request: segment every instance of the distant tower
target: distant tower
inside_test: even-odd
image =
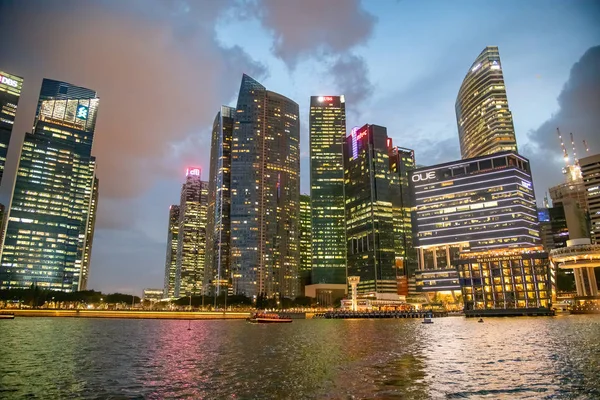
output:
[[[231,183],[231,265],[234,276],[234,292],[253,297],[258,296],[295,298],[299,293],[299,236],[300,190],[299,109],[298,104],[279,94],[269,91],[258,82],[247,75],[243,75],[237,105],[232,144]]]
[[[165,267],[164,288],[163,296],[166,298],[171,298],[175,296],[177,277],[177,259],[178,241],[180,206],[178,205],[171,205],[169,209],[169,216],[167,236],[167,243]]]
[[[26,133],[20,157],[1,257],[0,276],[0,288],[28,288],[34,285],[46,289],[70,292],[86,287],[97,199],[96,161],[91,153],[99,101],[95,91],[50,79],[43,79],[32,133]]]
[[[460,88],[455,105],[462,159],[466,159],[495,153],[503,151],[518,151],[512,117],[509,108],[498,48],[494,46],[488,46],[479,55],[467,73]]]
[[[311,238],[312,233],[311,224],[311,200],[309,195],[301,195],[300,198],[300,276],[302,293],[306,285],[309,284],[312,266],[312,242]]]
[[[186,182],[182,185],[180,206],[178,238],[176,285],[175,296],[204,295],[207,289],[204,285],[205,273],[206,230],[208,195],[208,183],[201,180],[201,169],[197,167],[187,168],[186,177]]]
[[[23,78],[0,71],[0,111],[1,115],[0,122],[0,184],[2,181],[3,173],[6,161],[7,154],[19,100],[23,83]]]

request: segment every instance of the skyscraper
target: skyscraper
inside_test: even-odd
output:
[[[5,166],[9,143],[10,141],[18,104],[23,83],[23,79],[17,76],[0,71],[0,183],[1,183]]]
[[[227,291],[230,286],[230,248],[231,226],[230,214],[231,202],[231,152],[232,136],[234,123],[235,109],[227,106],[222,106],[220,112],[216,115],[213,125],[211,146],[210,173],[208,195],[207,240],[206,267],[207,273],[205,274],[206,284],[212,282],[211,288],[220,294],[222,290]]]
[[[279,94],[270,91],[249,76],[243,74],[237,105],[232,144],[231,179],[231,264],[234,275],[234,292],[251,296],[264,295],[270,297],[280,296],[294,298],[299,294],[298,276],[299,258],[299,198],[300,192],[299,169],[299,104]]]
[[[362,295],[372,295],[397,294],[397,273],[395,257],[394,203],[400,199],[396,175],[391,171],[390,166],[387,128],[375,125],[364,125],[361,129],[354,128],[346,139],[344,147],[344,161],[345,203],[348,276],[359,276],[358,293]]]
[[[96,214],[98,205],[99,187],[99,181],[97,177],[94,178],[92,193],[90,204],[90,210],[88,216],[86,227],[86,235],[84,252],[82,264],[81,279],[79,290],[87,290],[90,268],[92,252],[93,237],[95,229]]]
[[[63,82],[43,79],[34,125],[33,133],[26,133],[18,167],[1,258],[0,273],[0,288],[27,288],[33,284],[48,289],[67,291],[77,291],[85,286],[88,273],[97,197],[97,183],[95,179],[95,160],[91,153],[99,100],[94,91]]]
[[[208,196],[208,183],[201,180],[201,169],[197,167],[189,167],[186,172],[186,182],[182,185],[179,212],[179,224],[177,244],[177,263],[175,296],[202,295],[209,289],[204,286],[205,276],[206,231]]]
[[[179,205],[171,205],[169,209],[169,217],[167,237],[167,242],[165,268],[164,289],[163,296],[167,298],[175,297],[177,278],[177,257],[178,243],[179,221],[180,209]]]
[[[312,261],[312,242],[311,237],[312,233],[311,224],[311,200],[309,195],[300,195],[300,243],[299,241],[300,248],[300,272],[301,290],[308,284],[310,280]]]
[[[512,115],[508,106],[507,97],[498,48],[494,46],[488,46],[480,54],[470,68],[461,85],[455,104],[460,143],[461,155],[464,159],[487,155],[503,151],[517,151],[517,147]]]
[[[587,192],[587,203],[589,207],[589,212],[591,223],[591,237],[592,243],[600,245],[600,154],[597,154],[580,159],[579,164],[581,167],[582,178]]]
[[[344,204],[344,170],[343,147],[346,134],[346,125],[345,102],[344,96],[312,96],[310,104],[310,171],[312,222],[312,275],[311,280],[313,284],[346,284],[346,250]]]
[[[396,232],[396,243],[395,247],[396,261],[396,266],[402,275],[407,277],[412,277],[418,266],[416,252],[413,243],[411,212],[414,205],[412,193],[411,193],[409,172],[415,169],[414,150],[398,147],[391,147],[391,139],[387,139],[390,149],[390,168],[397,180],[399,194],[398,198],[395,202],[394,212],[395,218],[394,228]]]

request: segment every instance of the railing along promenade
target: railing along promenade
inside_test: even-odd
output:
[[[436,318],[449,316],[447,312],[437,311],[355,311],[357,312],[349,311],[328,311],[330,312],[319,313],[314,315],[314,318],[337,319],[382,319],[405,318],[420,318],[431,317]]]
[[[184,320],[223,319],[244,319],[250,316],[251,312],[219,311],[155,311],[133,310],[75,310],[71,309],[67,310],[59,309],[2,309],[3,312],[13,314],[17,317],[60,317],[83,318],[113,318],[136,319],[175,319]]]

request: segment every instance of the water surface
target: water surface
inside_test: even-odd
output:
[[[54,318],[19,318],[0,321],[0,399],[13,399],[347,399],[512,398],[600,399],[600,316],[562,316],[551,318],[487,318],[484,323],[458,317],[436,319],[434,324],[426,325],[417,320],[296,320],[292,324],[272,325],[254,325],[241,321],[192,321],[188,332],[188,321]]]

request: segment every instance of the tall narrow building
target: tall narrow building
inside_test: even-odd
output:
[[[186,170],[186,181],[182,186],[179,211],[179,224],[177,244],[177,264],[175,297],[207,294],[208,288],[204,285],[205,275],[206,229],[208,197],[208,182],[201,181],[201,167],[191,167]]]
[[[98,206],[99,186],[99,181],[97,177],[94,177],[94,181],[93,185],[92,194],[90,201],[90,210],[87,218],[86,229],[86,236],[83,260],[82,263],[81,282],[79,290],[87,290],[91,262],[93,238],[95,229],[96,214]]]
[[[262,296],[295,298],[299,293],[299,200],[300,193],[299,132],[299,104],[279,94],[270,91],[249,76],[243,74],[237,105],[232,144],[231,179],[231,264],[234,276],[234,292],[253,297]]]
[[[7,154],[15,119],[18,104],[22,88],[23,79],[15,75],[0,71],[0,183],[1,183],[5,166]]]
[[[600,154],[589,156],[578,160],[581,167],[582,178],[587,192],[587,203],[589,207],[589,213],[591,221],[591,238],[592,242],[600,246]]]
[[[228,291],[231,285],[230,252],[231,222],[230,216],[231,200],[231,152],[232,136],[234,123],[235,109],[223,105],[215,118],[213,125],[211,146],[210,173],[208,195],[207,239],[205,284],[218,294]]]
[[[165,268],[163,296],[166,298],[171,298],[175,297],[177,277],[177,257],[178,243],[179,221],[180,209],[179,205],[171,205],[169,209],[169,216],[167,236],[167,242]]]
[[[408,278],[413,276],[418,267],[417,255],[413,243],[413,239],[411,213],[414,206],[413,198],[410,186],[410,181],[409,172],[415,169],[415,165],[414,150],[398,147],[392,147],[390,138],[388,142],[390,150],[390,168],[392,172],[397,180],[399,194],[398,199],[394,201],[395,206],[394,209],[394,228],[396,232],[396,243],[395,247],[396,267],[401,275]]]
[[[344,203],[344,170],[343,147],[346,134],[346,123],[345,100],[344,96],[312,96],[310,103],[310,169],[312,228],[312,264],[311,283],[316,284],[346,284],[346,249]]]
[[[460,88],[455,105],[461,152],[461,158],[466,159],[482,156],[504,151],[517,151],[517,145],[512,116],[508,106],[507,96],[499,53],[497,46],[488,46],[478,56],[467,73]]]
[[[99,101],[95,91],[58,81],[43,79],[42,86],[32,133],[26,133],[19,161],[18,170],[10,208],[0,267],[0,288],[27,288],[33,285],[53,290],[76,291],[85,287],[89,270],[89,260],[84,260],[91,252],[95,206],[95,173],[96,163],[91,153]]]
[[[394,209],[399,198],[397,178],[390,168],[387,128],[375,125],[365,125],[361,128],[354,128],[348,136],[344,145],[345,179],[345,203],[348,276],[359,276],[358,294],[380,297],[397,293],[398,270],[396,266],[395,253],[396,236],[394,228]]]
[[[309,195],[300,195],[300,243],[299,241],[300,248],[300,275],[301,293],[304,293],[305,286],[309,284],[312,267],[312,247],[311,210],[311,200]]]

